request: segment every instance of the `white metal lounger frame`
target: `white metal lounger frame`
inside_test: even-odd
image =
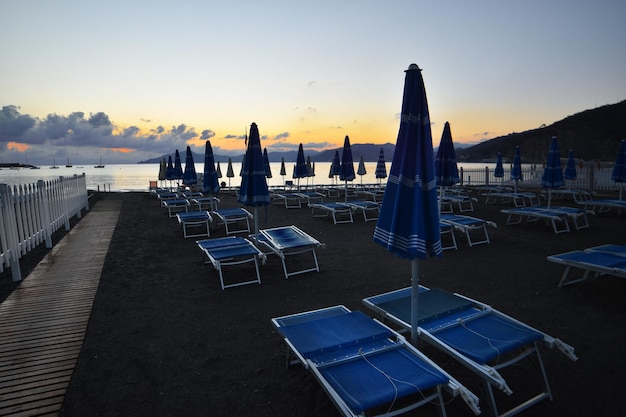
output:
[[[548,380],[537,341],[518,355],[505,362],[493,366],[478,363],[450,346],[436,337],[436,330],[431,332],[418,325],[419,335],[431,345],[441,350],[472,371],[482,379],[487,390],[492,411],[495,417],[508,417],[519,413],[542,400],[548,398],[552,401],[552,396]],[[543,381],[544,388],[542,392],[501,414],[498,413],[497,406],[492,387],[493,386],[509,395],[513,392],[509,387],[506,381],[498,371],[514,364],[533,354],[536,354],[537,359]],[[574,352],[574,348],[558,339],[548,335],[497,310],[488,305],[454,292],[455,295],[471,302],[482,311],[475,316],[477,318],[485,314],[492,314],[504,318],[543,335],[543,344],[551,349],[556,347],[569,358],[574,361],[578,359]],[[406,330],[411,329],[411,324],[406,322],[388,313],[368,299],[362,299],[364,305]],[[406,288],[379,295],[384,296],[406,291]]]
[[[219,219],[216,223],[219,224],[224,224],[226,233],[228,235],[236,233],[245,232],[250,232],[250,220],[254,216],[244,208],[239,208],[234,212],[230,212],[231,209],[215,210],[211,212]],[[238,229],[232,230],[228,225],[235,225],[241,222],[245,223],[245,227]]]
[[[450,380],[444,387],[453,397],[460,396],[476,415],[480,414],[479,401],[478,397],[429,358],[416,348],[406,341],[402,335],[377,320],[372,319],[390,331],[393,339],[396,341],[395,348],[404,348],[446,376]],[[355,414],[342,398],[318,370],[326,364],[317,364],[309,359],[305,359],[298,351],[288,338],[284,338],[287,347],[286,364],[287,368],[293,364],[301,364],[305,369],[309,369],[338,409],[345,417],[364,417],[366,413]],[[444,417],[447,415],[443,399],[441,387],[437,387],[436,392],[430,395],[426,396],[421,400],[398,409],[375,415],[374,417],[392,417],[406,413],[430,402],[437,400],[439,414]],[[337,308],[349,314],[350,310],[343,305],[329,307],[302,313],[302,315],[320,313]],[[272,319],[272,324],[278,329],[282,320],[299,314],[289,315]],[[338,363],[338,361],[331,361],[329,365]],[[393,349],[393,346],[385,349]],[[343,360],[350,360],[349,357]],[[292,356],[296,359],[291,360]]]
[[[319,272],[319,266],[315,248],[324,247],[324,245],[312,237],[295,226],[288,226],[258,230],[262,238],[257,242],[267,248],[281,259],[286,280],[291,276],[311,272]],[[311,252],[314,264],[313,267],[301,269],[296,271],[288,272],[286,261],[286,257],[307,253]],[[296,233],[302,238],[307,240],[309,244],[305,246],[290,247],[286,246],[279,240],[275,237],[274,232],[281,229],[288,229]]]
[[[300,196],[296,193],[275,193],[274,196],[275,201],[282,201],[286,209],[293,208],[302,208],[302,200]]]
[[[459,212],[474,212],[473,202],[477,199],[466,196],[454,195],[448,195],[446,194],[441,201],[442,207],[442,213],[454,213],[453,206],[455,202],[458,206]]]
[[[487,228],[487,225],[494,227],[497,227],[496,223],[469,216],[461,215],[456,215],[453,217],[460,217],[475,221],[471,224],[467,224],[442,217],[440,221],[447,224],[464,233],[470,247],[476,245],[485,243],[489,244],[490,240]],[[476,235],[476,232],[481,232],[485,235],[479,240],[472,240],[472,234]]]
[[[218,271],[222,291],[223,289],[250,284],[254,283],[261,284],[261,281],[258,262],[259,258],[264,259],[264,254],[260,251],[250,242],[244,239],[248,243],[244,244],[253,248],[258,252],[256,256],[244,256],[240,257],[238,256],[225,259],[216,259],[211,253],[210,249],[204,248],[201,241],[196,242],[198,246],[202,251],[204,256],[203,261],[206,264],[211,263],[214,268]],[[255,279],[229,284],[225,284],[223,273],[223,267],[227,266],[243,264],[249,262],[254,262],[256,275]],[[220,239],[230,239],[228,238],[217,238]]]
[[[350,206],[353,211],[361,211],[365,222],[377,220],[380,212],[380,206],[377,202],[369,201],[361,201],[356,200],[352,201],[347,201],[348,206]],[[374,216],[368,216],[367,212],[374,212],[379,213]]]
[[[299,192],[295,194],[298,195],[302,201],[306,201],[308,203],[306,204],[319,203],[323,203],[324,196],[322,193],[316,192]]]
[[[218,197],[212,196],[208,197],[204,196],[202,197],[194,198],[190,201],[197,205],[199,210],[204,210],[208,208],[209,211],[213,211],[218,210],[218,204],[220,201]]]
[[[204,236],[209,237],[210,235],[210,223],[212,222],[212,218],[209,213],[210,212],[206,211],[199,211],[183,213],[177,213],[178,222],[182,225],[184,238],[193,237],[200,237]],[[206,227],[206,232],[198,232],[195,234],[188,234],[188,228],[199,228]]]
[[[591,210],[595,213],[597,208],[597,213],[605,213],[610,212],[614,207],[620,213],[626,209],[626,200],[606,199],[601,200],[587,200],[577,201],[578,203],[584,205],[585,210]]]
[[[162,202],[167,209],[168,211],[168,217],[171,218],[175,217],[177,213],[183,211],[187,212],[190,205],[188,199],[167,199]]]
[[[506,225],[512,225],[521,224],[525,218],[527,222],[533,222],[543,219],[551,224],[555,234],[558,234],[570,231],[569,225],[567,221],[567,216],[562,214],[550,214],[546,212],[537,212],[525,211],[517,209],[506,209],[500,211],[503,213],[508,214]],[[561,227],[556,224],[558,223]]]
[[[318,203],[314,204],[308,204],[311,209],[311,217],[327,217],[331,215],[335,225],[341,223],[353,223],[352,208],[348,204],[340,203]],[[345,220],[338,220],[337,217],[340,216],[346,216]],[[330,206],[329,204],[333,204],[335,206]],[[324,213],[320,215],[320,211]]]
[[[452,242],[448,245],[444,245],[443,240],[442,238],[442,249],[443,250],[454,249],[458,249],[458,247],[454,233],[454,227],[447,223],[440,222],[440,232],[441,238],[445,235],[449,235]]]

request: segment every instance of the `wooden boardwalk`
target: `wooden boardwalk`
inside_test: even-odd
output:
[[[0,306],[0,416],[54,416],[59,412],[74,368],[80,352],[104,262],[121,207],[122,200],[100,200],[93,208],[46,256],[42,261]]]

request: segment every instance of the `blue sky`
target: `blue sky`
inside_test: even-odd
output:
[[[626,99],[626,25],[626,2],[617,0],[469,1],[281,1],[71,1],[0,0],[0,161],[27,161],[46,165],[70,155],[76,163],[93,163],[102,156],[104,163],[134,162],[190,146],[200,153],[209,138],[216,153],[243,153],[246,127],[256,121],[267,150],[295,148],[301,141],[309,151],[340,147],[346,134],[353,143],[395,143],[405,70],[413,61],[423,69],[432,122],[433,140],[438,143],[445,121],[450,121],[454,142],[475,142],[548,124],[584,110]]]

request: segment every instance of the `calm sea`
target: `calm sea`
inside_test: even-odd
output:
[[[39,180],[47,180],[86,173],[87,189],[92,190],[126,192],[133,191],[147,191],[151,180],[157,180],[159,167],[157,164],[108,164],[103,168],[96,168],[92,166],[74,166],[69,168],[62,166],[52,170],[50,166],[42,166],[38,169],[14,169],[4,168],[0,169],[0,183],[5,183],[11,185],[30,184],[35,183]],[[315,176],[307,179],[300,179],[300,185],[332,184],[333,180],[329,178],[330,162],[315,162]],[[280,175],[280,162],[270,163],[273,178],[268,179],[268,186],[283,186],[285,180],[292,180],[296,185],[298,180],[292,179],[293,168],[294,162],[286,163],[286,169],[287,173],[284,177]],[[374,184],[378,182],[375,176],[376,162],[366,162],[365,165],[367,173],[362,176],[357,175],[352,184]],[[220,180],[231,186],[239,186],[241,179],[239,175],[241,167],[241,163],[233,163],[233,170],[236,177],[226,178],[227,164],[219,164],[223,176]],[[486,165],[491,169],[495,168],[495,164],[473,163],[459,164],[459,168],[470,169],[484,169]],[[198,174],[203,172],[203,163],[196,163],[195,167]],[[387,173],[392,162],[387,162]],[[358,165],[355,161],[355,173]],[[161,185],[168,185],[165,181]]]

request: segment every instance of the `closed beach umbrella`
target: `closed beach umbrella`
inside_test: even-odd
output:
[[[338,150],[336,150],[331,165],[329,174],[329,178],[333,178],[336,180],[337,176],[339,176],[341,172],[341,167],[339,154]]]
[[[197,184],[197,175],[196,171],[192,152],[189,145],[187,146],[186,153],[186,160],[185,167],[183,175],[183,184],[188,186],[192,186]]]
[[[374,242],[400,257],[411,260],[411,279],[412,285],[411,308],[411,339],[414,345],[417,341],[417,323],[419,280],[418,259],[424,259],[430,256],[442,256],[439,222],[439,215],[431,131],[428,106],[421,70],[413,63],[406,72],[399,131],[389,176],[373,238]]]
[[[166,174],[165,179],[169,181],[170,181],[170,187],[171,185],[171,180],[173,180],[175,176],[174,173],[174,169],[171,155],[169,155],[166,170]]]
[[[266,178],[272,178],[272,174],[267,150],[265,147],[263,151],[263,156],[264,166],[266,174],[265,173]]]
[[[551,141],[546,166],[544,170],[541,182],[542,187],[548,188],[548,208],[550,207],[551,201],[551,190],[554,188],[558,188],[564,186],[564,178],[560,158],[560,154],[557,137],[553,136]]]
[[[182,179],[183,177],[183,172],[181,160],[180,155],[178,150],[175,151],[174,168],[174,178],[172,179]]]
[[[574,153],[573,149],[570,149],[568,153],[568,158],[563,175],[565,180],[573,181],[577,178],[576,163],[575,165]]]
[[[203,171],[203,187],[202,189],[203,193],[211,194],[211,195],[219,193],[220,188],[218,181],[218,174],[215,168],[214,156],[211,144],[208,139],[205,143],[204,168]]]
[[[519,146],[516,146],[513,163],[510,176],[511,180],[515,180],[515,187],[514,191],[517,192],[517,187],[518,181],[522,180],[521,163],[521,159],[520,150]]]
[[[348,192],[348,181],[353,181],[355,178],[355,174],[352,155],[350,142],[348,136],[346,135],[344,140],[344,144],[342,153],[341,157],[341,161],[340,180],[345,182],[345,202],[347,202]]]
[[[380,180],[386,178],[387,176],[387,172],[386,168],[384,152],[383,148],[380,149],[380,150],[375,173],[375,177]]]
[[[502,159],[502,155],[499,151],[498,153],[495,170],[494,171],[494,177],[499,178],[504,178],[504,171]]]
[[[307,167],[305,159],[304,154],[302,143],[300,143],[298,150],[296,164],[294,170],[293,178],[298,179],[298,192],[300,189],[300,179],[307,177],[308,173]]]
[[[280,175],[283,177],[283,185],[285,185],[285,178],[284,178],[286,175],[286,169],[285,164],[284,157],[281,157]]]
[[[612,172],[611,179],[615,182],[620,183],[619,190],[619,199],[622,200],[622,193],[623,189],[622,185],[626,180],[626,140],[621,140],[620,144],[614,167]]]
[[[227,169],[226,177],[227,175],[229,183],[229,189],[230,187],[230,179],[234,177],[234,172],[232,164],[232,160],[229,156],[228,162]]]
[[[259,131],[256,123],[252,123],[251,125],[243,167],[241,185],[236,199],[243,204],[254,207],[254,228],[255,240],[257,240],[258,230],[258,217],[257,210],[258,206],[266,206],[270,203],[270,199],[266,177],[266,171],[261,148]]]
[[[439,146],[435,160],[435,173],[436,183],[440,188],[440,202],[445,197],[445,187],[454,185],[460,182],[457,165],[454,146],[452,138],[450,126],[446,121],[442,134]]]
[[[366,168],[364,163],[364,159],[362,155],[360,155],[359,163],[358,166],[357,170],[357,174],[361,176],[361,186],[363,181],[363,176],[367,174]]]
[[[159,164],[159,168],[158,179],[160,181],[162,181],[166,179],[166,175],[167,165],[165,158],[162,158],[162,159]]]
[[[218,179],[223,177],[220,165],[220,163],[219,161],[217,162],[216,175]]]

